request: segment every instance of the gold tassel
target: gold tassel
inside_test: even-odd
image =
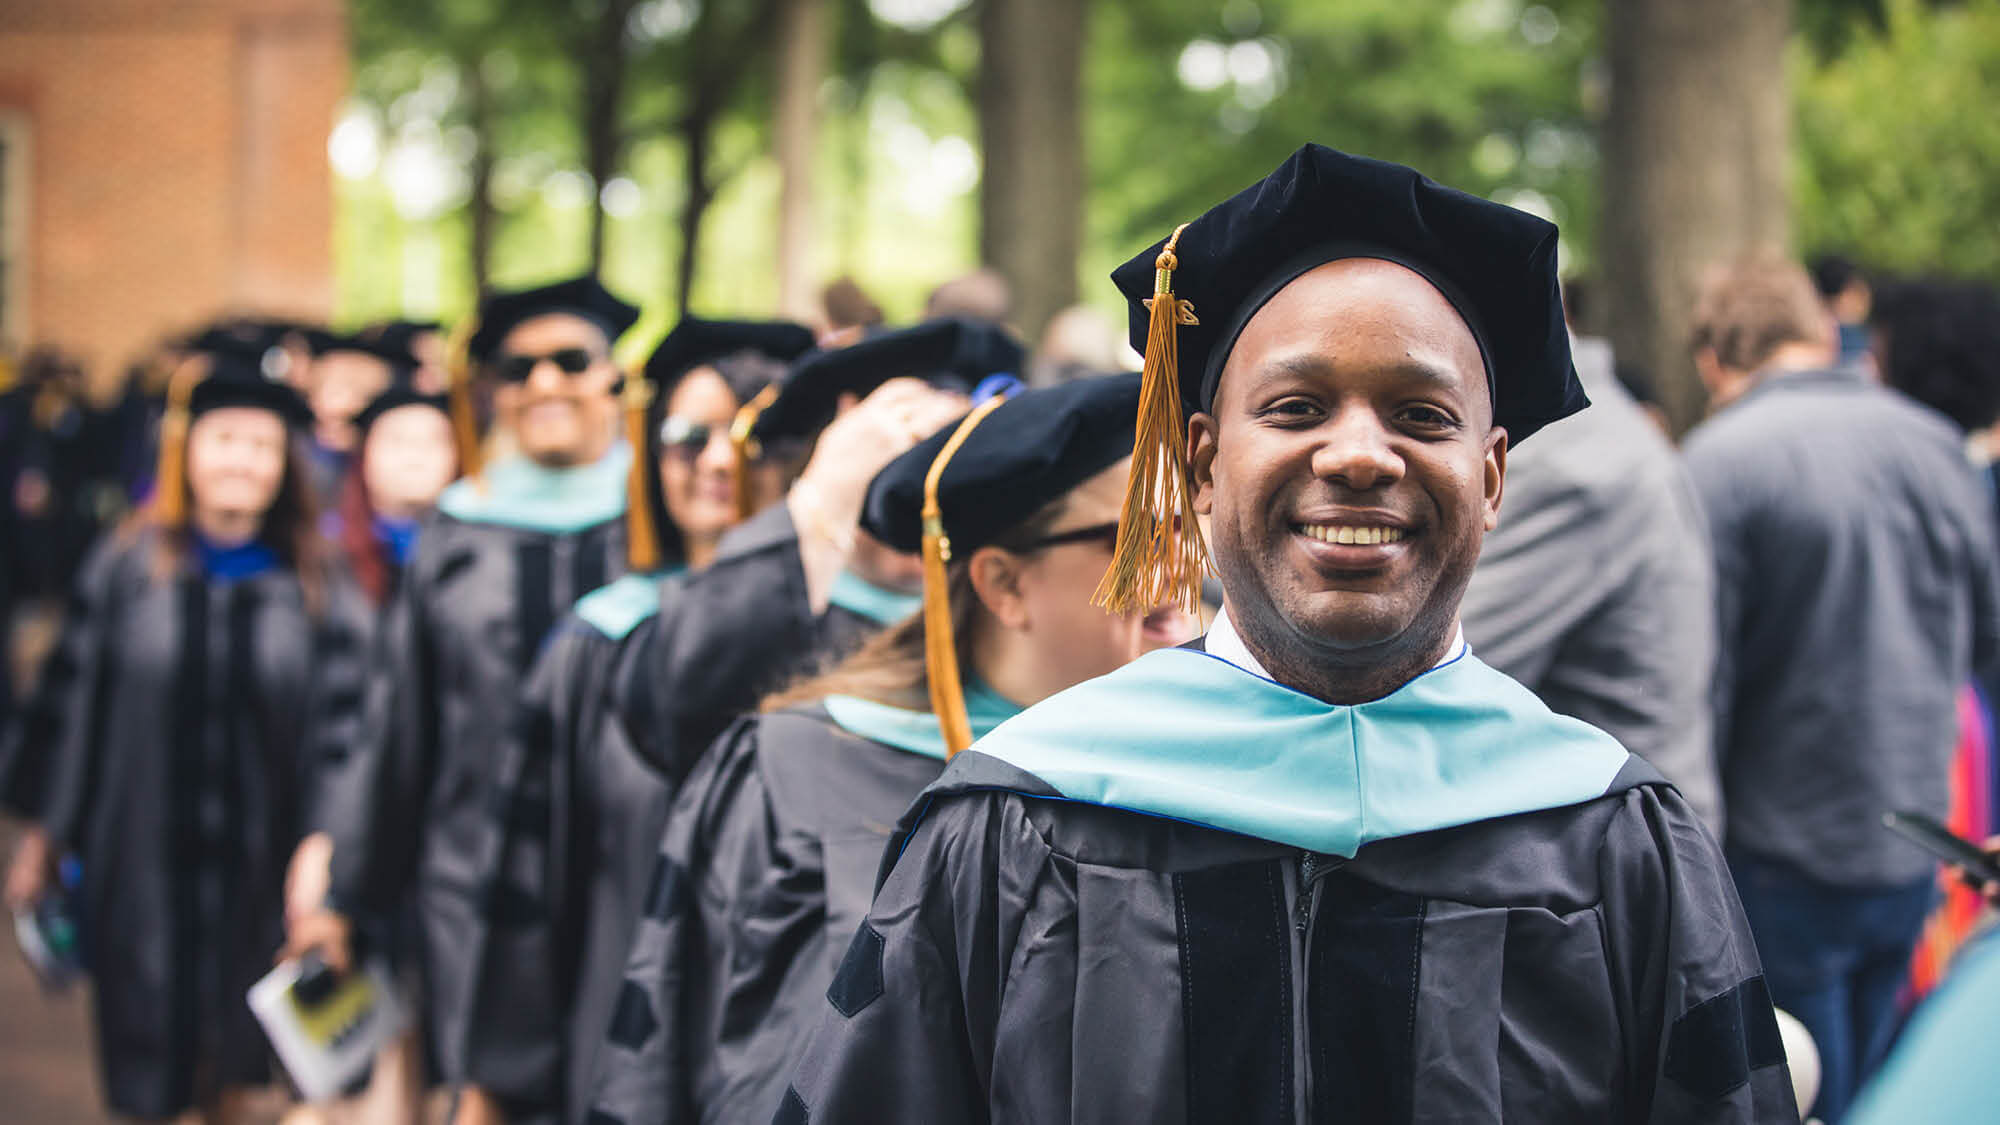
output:
[[[646,429],[649,409],[654,396],[653,387],[641,375],[628,375],[622,396],[625,419],[625,431],[632,457],[628,477],[627,547],[628,567],[632,573],[645,574],[657,569],[661,562],[658,530],[646,486],[647,474],[657,472],[657,465],[649,463]]]
[[[767,384],[752,400],[739,408],[731,422],[729,437],[735,461],[735,503],[738,519],[747,519],[755,514],[755,494],[751,472],[753,462],[762,455],[761,447],[752,434],[756,421],[779,395],[777,384]]]
[[[183,361],[169,378],[165,410],[160,423],[158,461],[150,510],[155,523],[164,529],[177,530],[184,526],[187,517],[186,490],[186,444],[191,422],[190,406],[193,389],[206,376],[209,364],[193,357]]]
[[[1091,601],[1113,613],[1147,612],[1170,602],[1192,615],[1198,613],[1207,551],[1194,507],[1179,387],[1177,334],[1179,326],[1198,324],[1191,304],[1174,296],[1171,276],[1178,263],[1175,247],[1187,224],[1177,227],[1157,258],[1155,296],[1146,303],[1150,313],[1136,426],[1133,465],[1122,512],[1113,560]]]
[[[948,760],[971,744],[972,739],[958,662],[945,566],[951,560],[951,544],[944,531],[938,494],[942,473],[967,438],[985,417],[1007,400],[996,395],[973,409],[962,421],[934,459],[926,475],[922,511],[923,604],[927,677],[931,705],[942,734]]]
[[[460,323],[447,343],[447,372],[450,411],[458,453],[460,476],[476,477],[483,468],[481,447],[472,395],[472,366],[469,354],[470,342],[477,329],[476,315]]]

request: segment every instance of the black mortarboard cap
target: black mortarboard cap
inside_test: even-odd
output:
[[[477,315],[478,326],[469,340],[468,353],[473,360],[483,363],[492,359],[509,331],[525,321],[544,314],[563,313],[578,316],[598,325],[605,332],[608,343],[615,343],[639,319],[639,310],[608,291],[594,274],[585,275],[530,289],[493,294],[481,301]]]
[[[406,347],[387,342],[370,333],[344,334],[318,330],[307,331],[305,337],[311,354],[316,358],[337,352],[350,352],[377,360],[389,366],[393,382],[405,378],[416,366],[415,358]]]
[[[1437,184],[1409,168],[1308,143],[1266,177],[1188,223],[1174,246],[1173,293],[1192,308],[1200,323],[1182,323],[1178,332],[1180,396],[1186,413],[1209,406],[1229,351],[1249,318],[1290,281],[1321,264],[1342,258],[1379,256],[1426,276],[1460,312],[1479,341],[1495,398],[1493,416],[1515,446],[1542,426],[1589,405],[1571,364],[1557,278],[1557,227],[1523,211]],[[1112,279],[1130,302],[1131,343],[1143,354],[1162,241],[1114,270]]]
[[[862,396],[897,377],[914,377],[957,390],[968,391],[992,374],[1019,374],[1025,361],[1025,348],[1007,329],[986,322],[945,318],[869,336],[850,346],[809,353],[796,364],[783,390],[758,418],[751,436],[764,443],[783,438],[807,438],[834,417],[841,394]]]
[[[939,479],[938,500],[945,533],[959,557],[988,544],[1080,484],[1130,454],[1141,380],[1135,373],[1088,377],[1052,387],[1025,390],[1006,400],[972,429],[948,462]],[[952,424],[920,442],[881,469],[868,488],[861,521],[864,531],[897,551],[914,553],[920,549],[926,474],[959,426]]]
[[[451,415],[450,400],[447,394],[424,394],[415,389],[408,381],[399,379],[369,401],[352,419],[358,433],[365,435],[375,422],[388,412],[407,406],[425,406],[437,410],[449,419]]]
[[[1114,271],[1111,278],[1130,302],[1131,341],[1146,357],[1132,477],[1113,563],[1097,595],[1099,603],[1119,611],[1150,608],[1169,600],[1194,613],[1208,559],[1187,473],[1186,417],[1212,404],[1225,362],[1246,322],[1275,294],[1307,271],[1334,260],[1362,257],[1393,261],[1425,277],[1460,313],[1480,347],[1496,422],[1517,445],[1542,426],[1589,405],[1571,363],[1557,280],[1557,231],[1553,224],[1510,207],[1440,186],[1412,169],[1308,144],[1260,181],[1212,208]]]
[[[690,316],[682,319],[661,341],[644,365],[645,378],[662,389],[698,366],[735,354],[751,352],[788,364],[813,348],[816,339],[809,327],[790,321],[709,320]]]
[[[312,425],[314,415],[304,397],[284,380],[268,374],[259,357],[240,350],[207,351],[208,369],[193,385],[187,398],[187,412],[190,419],[223,407],[251,407],[265,409],[277,414],[288,426],[303,428]]]

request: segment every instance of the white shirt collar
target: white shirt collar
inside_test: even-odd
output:
[[[1251,673],[1268,680],[1274,679],[1249,650],[1234,627],[1225,606],[1219,610],[1206,635],[1205,649],[1208,653]],[[1453,641],[1442,658],[1432,666],[1432,670],[1457,659],[1469,650],[1461,625],[1455,625],[1455,633]]]

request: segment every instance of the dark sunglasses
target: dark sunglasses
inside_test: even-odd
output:
[[[1055,533],[1025,542],[1018,547],[1018,551],[1024,552],[1072,543],[1100,543],[1108,549],[1115,548],[1119,525],[1117,521],[1107,522]]]
[[[664,418],[659,428],[658,435],[662,453],[690,463],[698,459],[716,435],[727,433],[724,427],[670,415]]]
[[[527,381],[539,364],[545,361],[553,363],[564,373],[571,376],[582,374],[598,361],[598,357],[586,348],[572,347],[558,349],[543,355],[508,353],[499,357],[493,365],[496,376],[505,383],[522,383]]]

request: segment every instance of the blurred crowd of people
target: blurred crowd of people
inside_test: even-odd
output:
[[[1010,331],[1007,282],[984,270],[939,286],[918,323],[895,327],[855,281],[828,285],[818,323],[687,318],[635,365],[613,358],[639,311],[589,275],[486,296],[465,326],[394,320],[347,333],[290,321],[226,317],[165,343],[107,396],[52,342],[23,356],[0,400],[0,621],[53,620],[54,639],[18,682],[0,675],[0,800],[26,826],[4,888],[17,913],[67,904],[92,978],[106,1102],[133,1118],[243,1121],[245,1094],[279,1080],[244,995],[281,954],[349,973],[379,957],[416,1003],[413,1031],[379,1055],[370,1085],[298,1118],[412,1122],[443,1086],[454,1122],[791,1119],[790,1067],[742,1068],[741,1057],[796,1057],[805,995],[840,1006],[887,832],[958,748],[1035,703],[1201,634],[1225,598],[1211,581],[1196,615],[1168,599],[1119,616],[1092,606],[1118,538],[1133,453],[1139,358],[1099,313],[1062,313],[1032,351]],[[1712,406],[1682,441],[1668,430],[1647,379],[1589,332],[1587,284],[1565,289],[1575,375],[1593,403],[1505,457],[1505,499],[1459,613],[1470,649],[1561,715],[1586,721],[1662,772],[1721,845],[1787,1037],[1799,1105],[1826,1123],[1945,1120],[1938,1054],[1994,1025],[1993,951],[1975,946],[1993,894],[1883,827],[1883,813],[1920,813],[1977,842],[2000,833],[1993,704],[2000,692],[2000,295],[1986,283],[1883,277],[1844,261],[1749,257],[1704,277],[1689,354]]]

